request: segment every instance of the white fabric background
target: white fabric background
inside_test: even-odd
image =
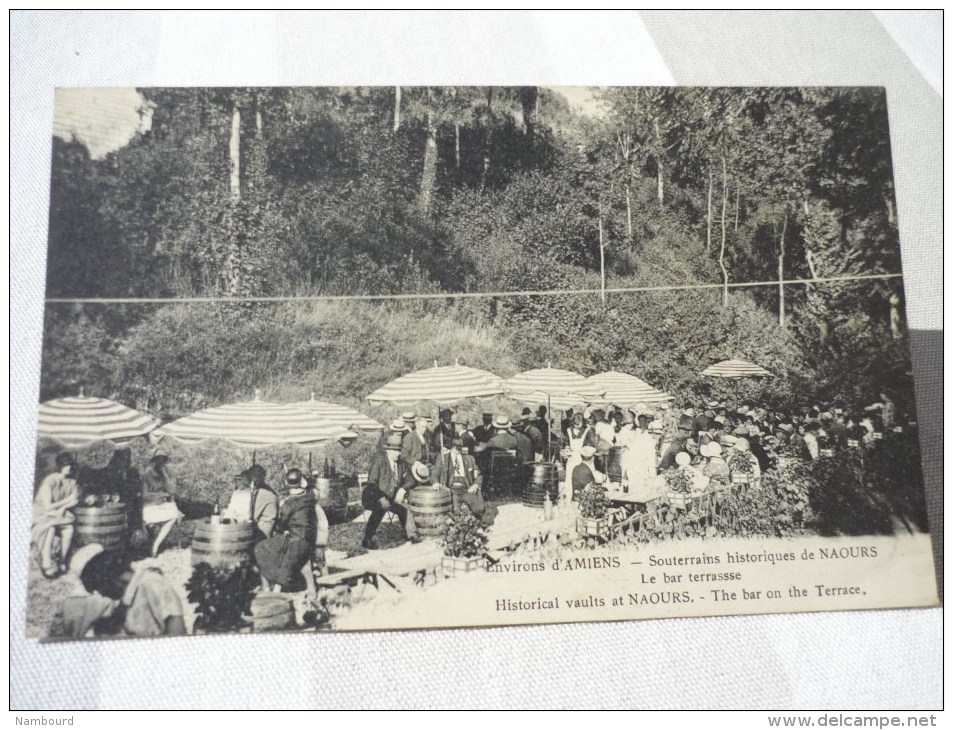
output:
[[[11,21],[11,323],[11,708],[413,707],[425,704],[443,707],[842,708],[929,709],[941,704],[941,609],[909,610],[442,631],[321,635],[211,637],[41,646],[23,638],[29,513],[42,325],[53,87],[96,85],[307,85],[371,83],[641,84],[873,84],[887,86],[910,326],[921,330],[942,328],[941,240],[941,100],[937,93],[940,14],[880,14],[889,32],[872,13],[686,13],[587,12],[565,13],[330,13],[194,14],[162,11],[142,13],[14,12]]]

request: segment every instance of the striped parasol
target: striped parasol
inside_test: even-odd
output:
[[[438,366],[435,361],[434,367],[413,372],[397,378],[367,396],[367,401],[373,405],[381,405],[387,403],[395,405],[411,405],[420,401],[432,401],[446,404],[455,403],[472,397],[487,398],[500,394],[504,391],[501,379],[485,370],[459,365]]]
[[[340,439],[345,440],[356,438],[357,434],[340,424],[328,421],[305,409],[256,400],[205,409],[179,419],[156,430],[156,435],[172,437],[187,442],[199,442],[210,439],[223,439],[241,446],[255,447],[282,444],[293,444],[307,446]]]
[[[581,403],[602,402],[605,388],[592,383],[583,376],[573,372],[548,366],[544,368],[528,370],[507,379],[503,384],[508,396],[516,400],[530,404],[547,404],[560,410],[565,410]]]
[[[617,371],[609,371],[588,377],[588,381],[595,386],[604,390],[604,400],[613,404],[630,407],[639,403],[654,404],[673,400],[673,396],[654,388],[635,376]]]
[[[701,372],[703,376],[724,378],[737,380],[747,377],[773,377],[772,373],[757,365],[746,361],[734,359],[730,359],[712,365]]]
[[[81,395],[46,401],[39,406],[38,435],[56,439],[69,445],[78,445],[100,440],[121,442],[146,435],[159,425],[152,418],[112,400]]]
[[[311,393],[311,399],[290,404],[293,407],[309,411],[324,420],[344,426],[351,429],[357,429],[368,432],[382,431],[385,427],[375,420],[354,409],[345,406],[327,402],[315,400],[314,393]]]

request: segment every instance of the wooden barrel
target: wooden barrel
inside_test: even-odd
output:
[[[624,447],[620,446],[614,446],[609,449],[606,461],[606,473],[610,482],[621,483],[622,479],[622,458]]]
[[[445,522],[452,509],[452,500],[450,490],[442,487],[438,489],[427,487],[419,487],[410,490],[408,497],[409,508],[413,514],[418,534],[424,538],[434,538],[442,536]]]
[[[315,491],[318,503],[328,515],[341,516],[346,513],[348,504],[348,490],[346,480],[340,476],[332,478],[317,478],[315,482]]]
[[[558,496],[559,477],[557,465],[547,462],[536,462],[525,465],[527,476],[521,495],[523,504],[530,507],[543,508],[546,493],[548,492],[552,502],[556,503]]]
[[[127,529],[128,523],[125,503],[111,503],[101,506],[79,506],[72,509],[76,519],[75,526],[75,545],[80,546],[95,543],[101,544],[105,550],[124,550],[127,543]]]
[[[293,603],[290,597],[276,593],[262,593],[255,596],[251,604],[251,609],[253,631],[257,632],[287,629],[295,627],[295,613]]]
[[[251,561],[254,542],[254,525],[250,522],[238,522],[230,521],[213,524],[207,520],[196,524],[191,547],[191,562],[193,566],[203,562],[216,566],[235,566],[244,561]]]

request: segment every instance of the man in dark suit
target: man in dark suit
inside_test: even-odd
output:
[[[387,436],[384,447],[375,454],[369,466],[367,480],[362,493],[362,506],[372,512],[368,519],[362,544],[365,549],[371,550],[379,548],[373,537],[385,514],[390,511],[396,514],[409,540],[414,541],[419,540],[412,516],[400,502],[407,491],[415,486],[415,481],[409,466],[400,459],[401,445],[401,435],[396,432]]]
[[[401,455],[402,461],[410,467],[420,462],[432,468],[435,458],[432,436],[428,428],[430,420],[428,416],[421,414],[415,418],[415,430],[404,437],[402,442]]]
[[[675,458],[678,453],[683,452],[688,452],[688,442],[691,436],[693,424],[693,420],[691,416],[683,416],[679,422],[675,437],[663,455],[658,465],[658,472],[661,473],[677,465],[676,464]]]
[[[482,475],[473,456],[462,452],[463,440],[455,436],[451,442],[450,452],[438,456],[432,475],[433,481],[435,485],[448,487],[451,491],[453,511],[457,511],[461,504],[466,504],[475,516],[482,517],[485,511],[485,506],[482,494]]]

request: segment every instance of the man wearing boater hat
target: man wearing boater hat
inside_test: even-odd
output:
[[[418,539],[412,517],[406,508],[397,502],[398,491],[412,489],[416,484],[409,466],[400,459],[402,440],[400,434],[395,433],[387,436],[384,447],[374,455],[369,466],[367,480],[362,493],[362,505],[371,512],[368,519],[362,546],[366,549],[371,550],[379,548],[374,536],[385,514],[390,511],[397,515],[408,538],[413,541]]]
[[[449,452],[438,457],[432,476],[434,484],[438,486],[446,486],[451,490],[453,512],[457,511],[461,504],[466,504],[475,516],[482,517],[485,510],[485,506],[481,491],[482,483],[482,476],[474,457],[462,452],[463,442],[460,437],[453,437]]]

